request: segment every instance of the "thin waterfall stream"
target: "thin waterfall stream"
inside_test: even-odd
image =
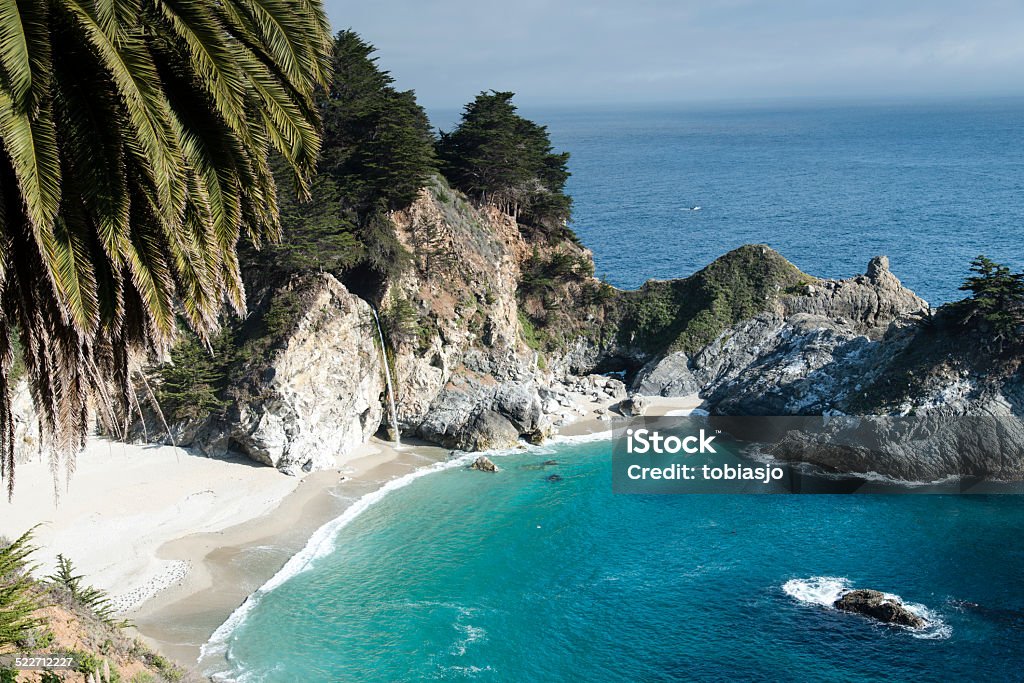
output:
[[[381,352],[384,374],[386,381],[391,426],[394,432],[394,443],[397,447],[401,445],[400,435],[397,417],[397,411],[395,398],[394,385],[392,381],[391,372],[387,357],[385,341],[379,317],[376,308],[371,306],[376,323],[381,346]]]

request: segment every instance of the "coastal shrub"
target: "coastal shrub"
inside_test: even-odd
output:
[[[678,350],[691,354],[697,352],[730,326],[764,311],[782,294],[796,285],[813,282],[813,278],[802,273],[778,253],[763,245],[747,245],[728,253],[689,278],[670,281],[649,281],[638,290],[623,293],[623,315],[619,332],[620,342],[637,346],[652,354]]]
[[[164,657],[154,652],[150,651],[145,654],[144,661],[146,665],[158,671],[161,676],[167,681],[174,683],[181,681],[184,677],[184,672],[172,662]]]
[[[415,341],[418,345],[426,336],[420,321],[419,313],[413,303],[403,296],[398,295],[390,303],[381,313],[381,328],[385,338],[392,349],[399,345]]]
[[[518,317],[523,338],[528,347],[536,351],[542,350],[544,346],[544,339],[530,318],[523,312],[519,310]]]
[[[30,576],[31,565],[29,559],[36,548],[32,544],[33,528],[11,543],[6,543],[0,538],[0,652],[31,638],[34,632],[44,622],[35,615],[41,606],[33,581]]]
[[[129,626],[128,621],[118,620],[115,616],[113,606],[107,593],[84,583],[84,577],[76,574],[71,560],[63,555],[57,554],[57,571],[45,579],[54,587],[66,592],[75,603],[91,612],[101,621],[111,627],[122,628]],[[112,645],[111,641],[107,640],[100,649],[109,649]]]

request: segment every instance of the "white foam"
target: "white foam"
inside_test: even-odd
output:
[[[801,602],[832,608],[834,602],[851,589],[851,585],[848,579],[840,577],[829,577],[817,576],[806,579],[792,579],[783,584],[783,591],[795,599]]]
[[[547,440],[545,445],[588,443],[601,441],[612,440],[614,437],[614,432],[609,430],[577,435],[563,435],[557,434],[551,437]],[[533,448],[544,448],[542,446]]]
[[[851,582],[845,577],[816,576],[805,579],[791,579],[782,586],[784,593],[802,603],[834,609],[834,603],[843,595],[853,589]],[[939,614],[922,604],[906,602],[898,594],[884,593],[886,598],[902,604],[905,608],[926,622],[926,627],[919,628],[904,627],[913,637],[923,639],[948,639],[952,633],[952,628],[944,622]]]

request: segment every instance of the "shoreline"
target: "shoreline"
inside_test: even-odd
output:
[[[249,597],[279,574],[289,561],[305,550],[318,530],[340,517],[359,500],[399,478],[449,459],[450,449],[413,441],[398,448],[374,438],[329,468],[295,479],[241,457],[214,460],[169,447],[142,446],[91,440],[57,509],[48,498],[50,525],[37,530],[42,576],[47,573],[58,551],[70,556],[87,582],[109,591],[120,611],[133,623],[135,632],[160,653],[195,670],[203,646]],[[17,513],[0,517],[0,534],[12,536],[48,516],[40,501],[24,502],[50,475],[48,464],[27,461],[19,466],[20,491],[26,491],[7,508]],[[597,401],[577,394],[575,404],[580,417],[556,430],[556,437],[573,438],[610,431],[609,409],[618,399]],[[696,408],[700,399],[691,396],[676,398],[649,398],[648,416]],[[169,478],[165,471],[171,463],[180,465]],[[122,538],[135,538],[126,554]]]

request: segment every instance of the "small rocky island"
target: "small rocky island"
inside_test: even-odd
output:
[[[927,627],[927,622],[923,619],[909,610],[901,601],[876,590],[865,589],[849,590],[832,604],[838,610],[857,613],[877,620],[884,623],[898,625],[917,629]]]

